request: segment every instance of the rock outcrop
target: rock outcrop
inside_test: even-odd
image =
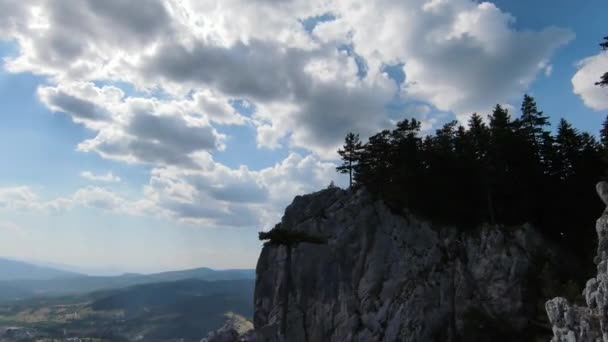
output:
[[[553,326],[553,337],[552,342],[608,342],[608,208],[597,221],[596,228],[598,239],[597,255],[595,261],[597,265],[597,277],[588,280],[583,293],[587,307],[582,307],[570,304],[566,299],[560,297],[549,300],[546,304],[546,310],[550,321]],[[598,194],[604,203],[608,204],[608,183],[602,182],[596,186]]]
[[[209,333],[207,337],[203,338],[200,342],[223,342],[250,341],[247,334],[251,332],[253,328],[253,324],[245,318],[239,315],[232,313],[227,313],[224,325],[215,331]]]
[[[530,283],[538,271],[533,262],[536,255],[547,250],[540,236],[530,226],[508,227],[485,226],[465,233],[452,227],[434,225],[403,212],[395,213],[380,201],[375,201],[363,190],[354,191],[332,188],[296,198],[286,211],[281,223],[282,228],[310,233],[327,238],[327,244],[317,245],[302,243],[292,247],[290,265],[286,265],[288,246],[264,246],[258,261],[255,297],[254,334],[257,341],[321,342],[326,341],[445,341],[527,340],[517,336],[524,336],[536,311],[537,295]]]

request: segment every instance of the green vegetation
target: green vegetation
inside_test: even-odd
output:
[[[299,231],[294,231],[281,228],[281,224],[277,224],[273,229],[267,232],[259,232],[259,240],[266,241],[265,244],[269,245],[278,246],[282,245],[285,246],[289,246],[301,243],[324,244],[326,243],[326,239],[320,236],[315,235]]]
[[[358,155],[362,148],[362,144],[358,134],[348,133],[345,139],[345,144],[343,149],[338,150],[338,153],[341,157],[343,161],[343,164],[337,167],[337,171],[341,173],[349,175],[349,186],[352,186],[353,180],[353,173],[357,165]]]
[[[81,275],[75,276],[71,274],[63,277],[58,276],[50,279],[20,279],[0,281],[0,303],[6,303],[17,300],[21,300],[43,296],[61,296],[79,294],[105,289],[120,288],[142,284],[183,280],[188,279],[196,279],[212,281],[216,280],[255,279],[255,270],[214,270],[207,268],[196,268],[187,270],[166,272],[151,274],[128,274],[117,276],[89,276]],[[0,260],[0,274],[5,271],[4,264]]]
[[[593,190],[596,182],[601,179],[606,168],[608,120],[602,133],[602,145],[590,133],[581,133],[564,120],[560,121],[555,135],[547,129],[548,120],[538,108],[533,98],[526,95],[522,104],[522,116],[514,121],[506,110],[498,104],[488,118],[487,125],[479,114],[473,114],[466,128],[455,121],[446,124],[434,134],[424,137],[420,135],[420,124],[416,119],[400,121],[394,131],[385,130],[371,137],[358,153],[355,170],[356,185],[362,185],[397,207],[406,207],[435,220],[469,226],[476,226],[483,222],[495,222],[508,224],[533,223],[545,228],[547,234],[557,238],[578,235],[577,229],[568,225],[572,223],[580,226],[582,218],[595,218],[602,208]],[[554,215],[560,212],[569,215]]]
[[[88,338],[92,341],[126,341],[135,340],[140,336],[143,341],[168,341],[173,340],[198,341],[210,331],[217,329],[225,322],[225,313],[232,312],[250,319],[253,315],[253,307],[251,301],[254,289],[254,280],[206,281],[191,279],[178,281],[140,285],[122,289],[101,291],[83,295],[44,299],[37,299],[0,306],[0,326],[22,327],[36,332],[38,339],[51,341],[55,338],[73,337]]]

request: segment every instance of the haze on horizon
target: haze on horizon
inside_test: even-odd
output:
[[[531,2],[454,0],[345,1],[297,0],[281,2],[262,0],[185,1],[153,0],[143,3],[124,0],[84,1],[0,0],[0,156],[0,256],[41,263],[66,265],[94,273],[153,272],[204,266],[215,268],[254,268],[260,247],[256,232],[273,227],[294,196],[324,188],[332,181],[346,187],[348,179],[335,173],[337,151],[347,132],[357,132],[364,138],[408,116],[422,121],[424,131],[429,133],[451,119],[466,120],[473,111],[486,115],[497,102],[506,105],[515,116],[524,93],[530,93],[554,124],[563,116],[579,129],[596,133],[608,109],[608,89],[592,86],[601,72],[608,69],[608,52],[601,52],[597,43],[607,34],[602,15],[608,11],[606,1],[542,0]]]

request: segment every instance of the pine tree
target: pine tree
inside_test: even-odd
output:
[[[600,141],[603,146],[604,150],[608,151],[608,115],[607,115],[602,124],[602,127],[600,131]]]
[[[575,164],[579,154],[580,149],[582,145],[581,136],[579,132],[572,125],[562,118],[559,123],[555,140],[557,148],[557,154],[556,169],[558,177],[563,181],[567,181],[572,176],[575,171]]]
[[[420,185],[421,165],[421,151],[422,139],[418,136],[420,129],[420,122],[415,119],[405,119],[397,123],[397,127],[391,133],[390,142],[392,146],[391,163],[394,170],[393,175],[394,179],[391,196],[396,202],[405,207],[411,206],[416,200],[421,193],[427,190]]]
[[[511,119],[508,110],[504,109],[501,105],[497,104],[492,112],[489,116],[489,122],[490,130],[495,134],[499,131],[504,131],[509,129],[511,125]]]
[[[345,142],[343,149],[338,150],[338,154],[342,157],[343,163],[335,169],[342,174],[349,174],[349,186],[352,186],[353,180],[353,173],[356,167],[359,160],[362,147],[362,144],[360,140],[359,135],[351,132],[346,135]]]
[[[512,167],[509,166],[513,164],[513,143],[514,139],[513,124],[508,110],[497,104],[492,112],[489,116],[489,124],[490,140],[488,150],[488,162],[487,169],[490,192],[490,197],[489,201],[492,207],[493,221],[497,221],[504,220],[506,216],[504,212],[509,206],[505,203],[506,195],[510,190],[510,185],[512,177]]]
[[[542,136],[544,129],[544,127],[549,125],[548,116],[543,116],[543,112],[538,110],[535,99],[527,94],[525,94],[522,102],[521,109],[522,114],[518,121],[521,129],[525,136],[536,146],[538,146],[542,140]]]
[[[384,130],[369,138],[367,143],[363,147],[360,154],[359,164],[355,170],[358,172],[356,180],[362,179],[366,184],[369,190],[374,193],[378,193],[388,188],[393,182],[392,167],[392,156],[394,152],[393,146],[391,142],[391,132],[388,130]]]
[[[471,169],[469,173],[473,178],[470,181],[469,189],[472,196],[476,196],[470,200],[479,204],[474,208],[481,212],[483,207],[487,208],[487,218],[490,223],[494,223],[495,219],[493,199],[489,177],[489,164],[488,162],[491,138],[490,131],[480,115],[474,113],[469,120],[466,135],[467,143],[471,160],[469,161]]]

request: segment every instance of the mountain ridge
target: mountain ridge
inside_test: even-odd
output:
[[[78,276],[82,276],[82,274],[77,273],[50,267],[42,266],[31,263],[8,258],[0,258],[0,281],[17,280],[42,280],[58,278],[64,278]]]
[[[241,269],[215,270],[207,267],[147,274],[127,273],[116,276],[93,276],[50,269],[47,273],[54,276],[22,278],[5,276],[5,280],[0,280],[0,302],[5,302],[43,296],[57,296],[90,292],[98,290],[120,288],[142,284],[176,281],[187,279],[196,279],[209,281],[224,280],[255,279],[255,270]],[[20,266],[30,270],[47,269],[23,262],[12,261],[4,263],[7,265]],[[0,263],[0,276],[4,273],[1,261]],[[17,274],[17,271],[9,274]]]

